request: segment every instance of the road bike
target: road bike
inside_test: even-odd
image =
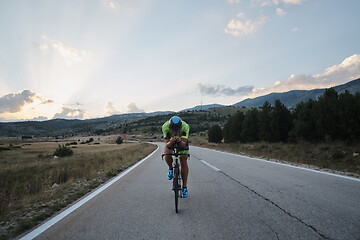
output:
[[[179,156],[183,155],[191,156],[188,154],[180,154],[178,148],[178,144],[175,142],[173,146],[173,153],[171,154],[162,154],[162,159],[164,159],[164,156],[169,155],[173,157],[173,186],[172,190],[174,191],[175,195],[175,210],[177,214],[178,212],[178,198],[182,196],[181,177],[181,172],[179,160],[180,159]]]

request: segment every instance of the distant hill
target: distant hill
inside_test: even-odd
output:
[[[225,105],[216,104],[212,104],[208,105],[199,105],[192,108],[185,109],[178,112],[196,111],[207,110],[211,108],[225,107],[223,106]]]
[[[316,89],[312,90],[293,90],[288,92],[280,93],[273,93],[255,98],[250,99],[246,99],[233,105],[239,107],[261,107],[267,100],[270,104],[274,105],[276,99],[279,99],[283,104],[289,108],[295,108],[297,104],[301,102],[305,102],[311,99],[315,100],[324,93],[325,89]],[[342,85],[337,86],[333,87],[338,93],[344,93],[347,89],[350,93],[355,94],[356,92],[360,92],[360,79],[357,79]]]
[[[157,126],[162,123],[172,115],[176,113],[190,123],[193,131],[202,131],[208,128],[209,124],[220,123],[224,122],[231,115],[239,111],[246,111],[246,108],[255,107],[261,107],[266,100],[273,105],[276,99],[278,99],[289,108],[295,108],[298,103],[302,101],[304,102],[310,99],[316,99],[324,93],[325,89],[316,89],[312,90],[295,90],[283,93],[273,93],[263,96],[251,99],[246,99],[231,106],[226,106],[218,104],[213,104],[193,107],[178,112],[168,111],[162,111],[150,113],[131,113],[115,115],[101,118],[82,120],[77,120],[55,119],[40,122],[36,121],[9,122],[5,123],[0,122],[0,136],[8,137],[31,136],[51,136],[74,135],[82,133],[93,133],[98,134],[119,133],[128,132],[131,127],[137,132],[143,131],[148,133],[158,131]],[[360,91],[360,79],[358,79],[333,88],[340,94],[346,90],[353,94]]]
[[[144,113],[133,113],[119,114],[101,118],[90,119],[88,120],[82,120],[85,122],[102,122],[117,121],[128,120],[132,119],[149,117],[153,116],[169,114],[174,113],[173,111],[159,111],[155,112],[149,113],[142,112]]]
[[[165,112],[141,113],[131,113],[108,116],[108,117],[99,118],[83,120],[71,119],[73,120],[65,119],[55,119],[44,121],[30,121],[12,122],[0,123],[0,136],[7,136],[16,137],[25,135],[34,136],[46,136],[50,135],[54,136],[67,134],[71,133],[72,134],[84,133],[94,131],[100,129],[106,129],[119,127],[120,125],[132,122],[141,119],[154,116],[175,113],[170,111],[163,111]]]

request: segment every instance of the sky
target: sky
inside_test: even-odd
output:
[[[198,105],[214,104],[232,105],[244,99],[264,95],[271,92],[284,92],[297,89],[327,88],[348,82],[360,77],[360,0],[161,0],[32,0],[0,0],[0,121],[39,120],[48,120],[56,118],[87,119],[125,113],[165,111],[177,111]]]

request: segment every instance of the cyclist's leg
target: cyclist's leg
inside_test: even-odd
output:
[[[167,164],[169,167],[169,169],[172,169],[173,168],[172,163],[173,163],[173,159],[172,156],[168,155],[165,155],[165,160]],[[172,154],[172,150],[170,149],[166,146],[164,148],[164,154]]]
[[[169,168],[169,170],[167,176],[168,180],[172,180],[173,178],[173,167],[172,162],[173,164],[173,159],[171,155],[165,155],[165,160]],[[166,146],[164,148],[164,154],[172,154],[172,150],[170,149]]]
[[[182,181],[183,179],[183,187],[187,187],[187,182],[189,170],[187,161],[188,157],[187,155],[184,155],[180,156],[181,173]]]

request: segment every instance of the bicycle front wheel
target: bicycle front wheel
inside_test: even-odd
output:
[[[179,170],[177,169],[175,169],[174,174],[173,183],[173,187],[175,195],[175,210],[177,214],[178,212],[178,206],[179,190],[179,183],[178,179],[179,175]]]

